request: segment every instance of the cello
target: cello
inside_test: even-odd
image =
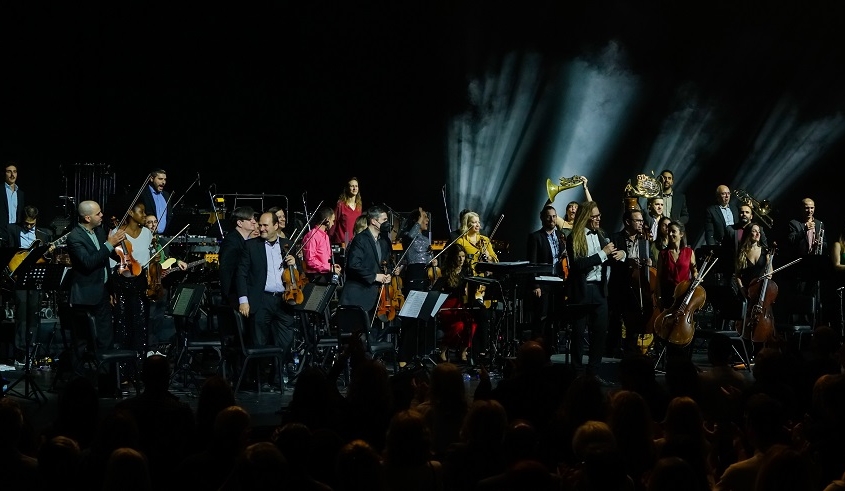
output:
[[[673,304],[667,309],[661,312],[655,319],[654,328],[656,335],[672,344],[685,347],[691,343],[695,330],[693,316],[704,304],[706,300],[706,292],[702,285],[703,279],[719,258],[713,259],[711,253],[704,261],[699,276],[690,280],[685,280],[676,286],[673,296]]]
[[[635,291],[639,309],[639,316],[638,321],[642,323],[642,332],[638,345],[646,347],[651,344],[656,318],[661,313],[657,284],[657,269],[653,266],[649,266],[647,257],[638,259],[639,265],[631,271],[630,286]],[[638,234],[638,240],[650,241],[648,232]],[[643,252],[641,247],[639,252]]]
[[[775,340],[774,321],[772,306],[778,294],[778,287],[772,278],[773,274],[800,261],[800,258],[793,261],[775,270],[772,269],[772,263],[776,250],[774,250],[768,255],[765,274],[752,280],[747,289],[749,303],[746,311],[744,328],[741,324],[736,327],[738,333],[745,339],[749,339],[753,342],[760,343],[766,343]]]

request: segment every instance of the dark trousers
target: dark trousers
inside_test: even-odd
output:
[[[272,345],[284,348],[285,353],[289,352],[295,336],[295,319],[292,308],[284,302],[282,297],[263,292],[264,298],[259,302],[250,302],[251,335],[254,345]]]
[[[148,340],[149,301],[146,295],[147,279],[145,274],[134,277],[126,277],[115,273],[113,281],[113,286],[115,297],[115,303],[113,311],[113,319],[116,341],[123,349],[133,349],[141,353],[146,353]]]
[[[104,284],[101,301],[93,305],[73,304],[72,307],[81,309],[90,312],[94,317],[96,326],[97,344],[97,349],[112,349],[114,341],[114,331],[112,321],[112,309],[109,294]]]
[[[38,313],[40,309],[40,290],[15,290],[16,307],[15,322],[16,326],[15,335],[15,347],[19,350],[26,350],[27,331],[31,332],[33,337],[31,342],[34,343],[39,332],[40,320]]]
[[[589,359],[586,369],[588,375],[596,375],[604,353],[608,324],[608,309],[607,300],[602,291],[601,283],[588,282],[585,292],[585,297],[581,303],[588,304],[599,304],[596,308],[586,315],[576,318],[573,323],[573,331],[571,339],[572,358],[575,366],[580,367],[582,363],[583,351],[583,341],[585,330],[588,334],[589,344]]]

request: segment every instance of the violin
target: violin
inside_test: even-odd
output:
[[[155,301],[161,300],[164,295],[164,289],[161,281],[163,276],[161,263],[156,258],[149,262],[147,269],[147,287],[146,294],[149,299]],[[154,235],[150,246],[155,250],[157,247],[157,236]],[[154,256],[155,257],[161,252],[157,252]]]
[[[300,305],[304,300],[304,295],[303,291],[304,285],[308,282],[307,278],[304,274],[300,274],[296,265],[286,265],[282,274],[282,279],[285,289],[283,296],[285,302],[290,305]],[[290,244],[285,244],[285,255],[289,254]]]
[[[394,320],[404,301],[404,297],[401,291],[402,284],[397,275],[391,275],[391,279],[389,283],[383,284],[380,290],[376,316],[380,321],[385,323]],[[386,260],[382,264],[383,273],[388,274]]]
[[[778,293],[778,286],[770,277],[772,273],[772,262],[775,251],[768,255],[765,275],[760,278],[753,279],[747,289],[748,301],[746,312],[746,322],[745,329],[737,326],[738,333],[753,342],[766,343],[774,339],[774,321],[772,307]]]
[[[706,300],[706,292],[702,285],[703,279],[718,259],[711,260],[712,252],[705,260],[702,266],[702,271],[695,279],[683,281],[676,286],[673,296],[673,304],[667,309],[662,312],[655,318],[654,329],[656,335],[672,344],[686,347],[691,343],[695,330],[693,316],[704,304]]]
[[[427,274],[429,282],[429,286],[432,287],[437,280],[442,276],[442,270],[439,266],[430,265],[426,268],[427,270]]]
[[[125,239],[119,242],[115,247],[115,251],[119,258],[117,266],[117,272],[123,276],[128,277],[138,277],[142,272],[142,266],[132,255],[132,243]]]

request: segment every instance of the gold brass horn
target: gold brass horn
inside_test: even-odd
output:
[[[559,180],[560,185],[554,185],[551,179],[547,179],[546,187],[550,202],[554,201],[555,197],[559,192],[579,186],[583,183],[583,177],[581,176],[575,175],[570,178],[561,177]]]
[[[629,179],[624,190],[624,195],[623,200],[625,205],[625,209],[640,209],[638,198],[642,197],[647,198],[652,198],[658,196],[662,190],[662,185],[655,177],[644,174],[640,174],[636,176],[637,181],[636,186],[632,185]]]
[[[771,207],[769,201],[767,200],[758,201],[746,191],[742,189],[735,189],[734,194],[739,201],[749,205],[752,209],[753,214],[765,225],[769,228],[772,228],[773,224],[773,220],[770,215],[771,211]]]

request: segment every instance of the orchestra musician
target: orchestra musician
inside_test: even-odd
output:
[[[35,289],[25,290],[16,289],[13,300],[16,314],[15,319],[15,339],[16,359],[23,360],[26,348],[26,337],[27,331],[37,335],[40,328],[40,317],[38,313],[41,306],[40,296],[41,292]],[[28,249],[36,242],[42,245],[50,243],[53,235],[47,230],[37,226],[37,218],[40,211],[35,207],[27,204],[23,209],[23,219],[18,223],[9,224],[7,242],[11,248]],[[47,253],[54,251],[55,246],[51,246]]]
[[[0,245],[5,245],[4,242],[7,238],[8,234],[7,228],[11,224],[19,223],[23,216],[23,211],[25,206],[24,193],[17,184],[18,172],[17,163],[11,161],[6,163],[5,168],[5,189],[4,198],[0,200]]]
[[[239,264],[245,248],[246,241],[250,239],[253,231],[257,230],[257,225],[253,208],[248,206],[234,208],[231,218],[235,226],[233,230],[229,231],[221,242],[219,250],[219,277],[222,299],[234,308],[238,308],[238,300],[235,288],[235,278]]]
[[[642,211],[638,209],[626,209],[623,215],[623,229],[613,234],[610,240],[615,244],[624,245],[624,259],[611,263],[611,273],[608,283],[608,302],[610,315],[609,326],[609,345],[615,352],[621,340],[623,322],[625,327],[624,343],[621,345],[625,353],[639,353],[638,336],[645,333],[645,324],[648,320],[653,305],[651,296],[642,292],[649,292],[648,275],[641,274],[643,266],[647,267],[652,265],[649,255],[649,243],[644,232],[644,219]]]
[[[589,360],[586,366],[586,374],[597,378],[602,385],[611,385],[597,374],[604,353],[608,326],[608,316],[607,289],[610,264],[614,261],[624,260],[625,252],[617,249],[600,228],[601,213],[596,202],[588,201],[579,206],[572,232],[567,239],[567,247],[570,254],[570,275],[566,286],[570,304],[594,304],[595,308],[574,318],[571,340],[572,362],[577,369],[583,368],[583,341],[585,332],[589,332]]]
[[[374,312],[379,295],[380,287],[390,282],[391,275],[383,270],[383,263],[389,260],[391,252],[391,244],[381,236],[388,237],[391,230],[386,211],[377,206],[373,206],[366,211],[367,223],[367,228],[353,237],[348,246],[346,253],[346,264],[344,284],[339,300],[340,305],[358,305],[373,318]]]
[[[821,279],[822,263],[814,260],[815,257],[826,256],[828,252],[824,235],[825,233],[824,223],[815,217],[815,201],[809,198],[803,198],[801,202],[801,217],[788,221],[786,241],[787,242],[786,259],[805,258],[801,262],[786,271],[786,276],[793,278],[792,287],[796,293],[817,296],[819,292],[819,283]]]
[[[689,214],[686,203],[685,195],[674,190],[674,175],[671,170],[665,169],[660,174],[658,179],[662,184],[662,196],[664,204],[664,214],[673,220],[685,225],[689,222]]]
[[[650,244],[650,256],[652,264],[656,264],[659,258],[660,252],[668,248],[668,237],[669,225],[672,220],[668,217],[662,216],[657,223],[657,234],[652,236],[653,239]]]
[[[166,310],[170,297],[168,288],[162,285],[163,290],[161,296],[156,299],[150,299],[149,314],[150,318],[149,329],[149,341],[150,345],[167,342],[169,337],[164,334],[168,331],[164,326],[167,321]],[[148,213],[145,217],[144,226],[152,232],[153,236],[152,249],[151,253],[154,257],[153,261],[157,261],[160,264],[165,262],[169,256],[169,246],[164,248],[159,239],[158,228],[158,221],[156,215]],[[188,264],[184,261],[177,259],[175,263],[179,270],[186,271]]]
[[[156,216],[158,223],[156,232],[163,235],[172,218],[172,210],[169,202],[171,193],[164,190],[167,180],[167,174],[165,170],[158,168],[151,171],[149,175],[149,183],[143,190],[141,197],[143,203],[148,214]]]
[[[673,302],[675,289],[679,284],[698,276],[695,254],[692,248],[686,244],[685,227],[681,223],[672,221],[669,226],[669,247],[661,252],[656,267],[661,301],[663,309],[671,306]]]
[[[557,276],[563,278],[563,270],[561,262],[567,256],[566,245],[566,239],[561,231],[557,227],[558,218],[555,208],[547,204],[540,213],[541,228],[529,234],[527,240],[527,259],[529,263],[554,265],[554,271]],[[551,313],[554,286],[547,283],[536,282],[528,285],[531,295],[529,299],[532,324],[537,327],[544,338],[551,342],[553,335],[551,321],[552,311]]]
[[[566,207],[564,217],[558,217],[555,224],[566,238],[571,233],[577,211],[579,204],[577,201],[570,201]],[[585,201],[592,201],[592,197],[588,187],[588,178],[581,176],[582,185],[585,193]],[[547,200],[546,205],[551,205],[551,200]]]
[[[335,212],[330,208],[324,207],[317,211],[315,224],[312,229],[305,234],[302,239],[302,248],[304,269],[309,281],[324,285],[330,282],[333,274],[340,274],[342,267],[338,264],[333,264],[333,258],[329,234],[327,233],[335,224]]]
[[[125,257],[119,261],[112,259],[110,263],[112,268],[113,320],[116,342],[122,349],[132,349],[138,352],[140,356],[147,352],[148,340],[149,300],[146,294],[147,284],[146,265],[150,262],[153,236],[151,231],[145,226],[146,212],[144,204],[140,200],[132,205],[123,225],[109,232],[113,234],[120,230],[125,231],[125,240],[118,247],[129,244],[129,248],[122,250]],[[134,261],[139,264],[140,274],[135,275],[133,271],[121,271],[122,263]]]
[[[437,260],[432,261],[431,240],[429,234],[429,215],[422,207],[418,207],[411,214],[399,234],[404,252],[403,265],[399,265],[404,269],[403,294],[407,297],[408,291],[429,291],[431,286],[429,273],[437,269]],[[401,323],[402,334],[399,350],[399,363],[407,362],[414,355],[419,356],[420,330],[418,319],[412,318],[402,318]]]
[[[768,248],[764,246],[761,240],[762,232],[760,225],[756,224],[752,224],[738,252],[735,264],[735,273],[734,278],[738,289],[742,292],[744,297],[748,298],[747,292],[747,288],[753,279],[762,277],[766,271],[769,253]]]
[[[352,239],[356,220],[362,213],[362,201],[359,188],[359,183],[357,177],[351,177],[347,182],[344,188],[339,195],[334,212],[336,220],[333,227],[328,230],[332,244],[340,244],[345,248]]]
[[[663,196],[658,196],[647,199],[647,209],[648,213],[644,216],[645,222],[645,226],[650,230],[650,234],[653,238],[658,236],[658,225],[663,218],[669,218],[664,211],[665,202]]]
[[[126,235],[125,231],[118,229],[108,236],[102,226],[103,214],[99,204],[95,201],[85,200],[78,205],[79,224],[71,230],[67,240],[68,253],[73,265],[69,301],[71,307],[84,309],[92,313],[95,319],[98,349],[108,349],[112,347],[114,336],[112,325],[112,315],[108,292],[107,283],[110,279],[109,268],[109,260],[115,253],[115,246],[125,239]]]
[[[448,348],[456,348],[460,350],[460,357],[462,361],[466,362],[468,358],[467,353],[472,346],[472,342],[478,327],[475,316],[467,310],[468,294],[467,282],[464,277],[467,271],[466,253],[460,245],[453,245],[445,254],[444,266],[442,270],[442,275],[431,288],[448,294],[448,298],[444,302],[439,315],[440,325],[443,335],[440,341],[439,349],[440,353],[439,357],[442,362],[448,361]]]
[[[731,226],[739,220],[739,211],[735,201],[731,197],[731,192],[729,187],[725,185],[719,185],[716,189],[716,203],[707,207],[705,214],[705,243],[708,245],[720,245],[725,237],[727,228]]]

